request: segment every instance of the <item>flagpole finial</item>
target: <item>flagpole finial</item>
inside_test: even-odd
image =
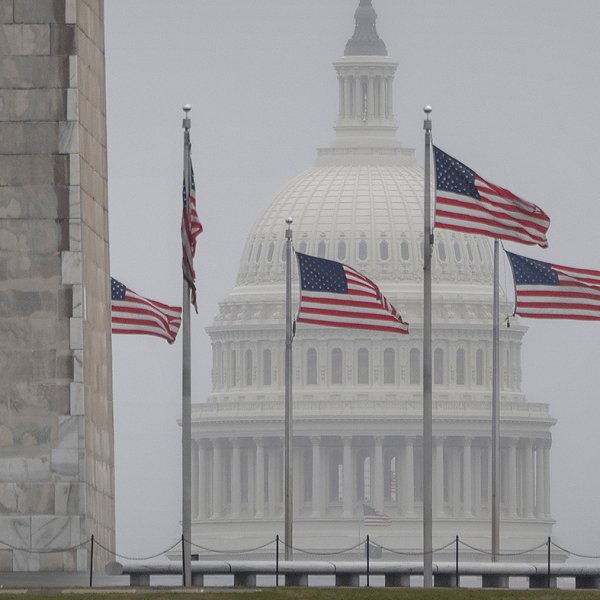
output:
[[[189,113],[191,110],[191,105],[187,102],[182,108],[185,113],[185,117],[183,120],[183,127],[186,131],[187,132],[191,127],[191,121],[189,117]]]
[[[290,229],[293,222],[293,218],[290,216],[286,218],[286,221],[285,221],[288,226],[288,229]]]
[[[186,115],[187,116],[192,107],[191,106],[189,103],[185,103],[182,108]]]
[[[423,109],[427,116],[428,119],[431,112],[432,112],[432,108],[430,105],[426,105]]]

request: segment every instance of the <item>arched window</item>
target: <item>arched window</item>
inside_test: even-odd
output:
[[[246,352],[246,386],[251,386],[253,378],[253,359],[252,352],[249,348]]]
[[[457,262],[462,260],[462,257],[459,243],[456,240],[454,243],[454,251]]]
[[[380,256],[383,261],[387,261],[389,258],[389,246],[387,241],[386,240],[382,240],[380,244]]]
[[[299,248],[299,252],[304,254],[305,253],[307,252],[307,245],[305,241],[304,240],[300,242]]]
[[[369,384],[369,351],[365,348],[359,348],[357,355],[357,384]]]
[[[267,262],[270,263],[272,263],[275,246],[274,242],[270,242],[267,255]]]
[[[384,351],[384,358],[383,381],[384,384],[395,384],[395,350],[392,348],[386,348]]]
[[[359,244],[358,251],[358,256],[359,260],[367,260],[368,254],[368,247],[366,241],[362,240]]]
[[[459,348],[456,355],[456,377],[457,385],[465,385],[466,376],[465,349]]]
[[[341,385],[343,382],[343,351],[339,348],[333,348],[331,354],[331,383],[335,385]]]
[[[323,258],[325,258],[326,254],[326,244],[322,239],[318,244],[317,249],[317,253],[318,257]]]
[[[286,247],[287,245],[285,241],[282,246],[281,259],[282,263],[286,261]]]
[[[400,250],[401,248],[401,258],[406,261],[409,260],[410,256],[410,248],[408,242],[404,240],[404,241],[401,242]]]
[[[484,358],[482,349],[478,349],[476,353],[476,385],[483,385],[484,381],[483,380],[484,364],[483,358]]]
[[[340,450],[335,450],[330,453],[329,460],[329,500],[334,502],[343,500],[343,465],[342,454]]]
[[[231,357],[231,386],[234,387],[237,385],[237,366],[236,362],[237,362],[236,350],[232,350]]]
[[[309,348],[307,352],[306,381],[308,385],[317,385],[317,351],[313,348]]]
[[[434,352],[433,361],[433,383],[440,385],[444,383],[444,353],[442,348],[436,348]]]
[[[339,261],[343,261],[346,257],[346,244],[344,240],[343,240],[338,243],[337,257]]]
[[[255,261],[257,263],[259,263],[262,249],[262,243],[263,242],[259,243],[256,254]]]
[[[409,384],[419,384],[421,380],[420,351],[416,348],[412,348],[410,352],[409,357]]]
[[[467,248],[469,260],[470,262],[474,262],[474,258],[471,243],[469,242],[467,242]]]
[[[263,351],[263,385],[267,386],[271,385],[271,352],[268,348]]]
[[[445,246],[444,242],[439,241],[437,246],[439,259],[440,261],[445,262],[447,258]]]

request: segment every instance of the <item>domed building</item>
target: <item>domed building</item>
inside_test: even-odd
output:
[[[332,147],[318,150],[316,165],[295,178],[266,206],[251,230],[244,249],[234,292],[220,304],[220,311],[209,331],[213,347],[212,392],[205,403],[192,406],[193,464],[193,543],[225,551],[256,547],[284,534],[285,219],[292,216],[294,246],[297,251],[347,263],[373,280],[410,325],[409,336],[298,324],[293,344],[293,471],[294,547],[317,553],[347,549],[368,534],[383,547],[417,553],[422,550],[423,171],[417,164],[414,150],[403,148],[396,136],[392,88],[396,68],[376,30],[376,14],[370,0],[361,0],[355,15],[357,29],[334,67],[339,81],[339,110]],[[435,232],[433,266],[433,548],[452,542],[456,536],[476,548],[491,549],[492,256],[488,239],[444,230]],[[515,552],[544,543],[551,534],[549,460],[552,420],[547,404],[529,403],[521,390],[521,345],[526,329],[512,316],[501,332],[501,501],[500,552]],[[365,527],[363,505],[389,515],[389,526]],[[513,309],[505,296],[501,300],[502,322]],[[542,558],[545,550],[525,556],[528,561]],[[473,552],[472,559],[488,560],[488,556]],[[295,305],[299,294],[296,274]]]

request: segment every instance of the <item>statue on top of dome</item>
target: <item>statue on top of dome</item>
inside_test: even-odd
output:
[[[346,56],[387,56],[387,50],[384,42],[378,35],[376,29],[376,23],[377,15],[372,5],[371,0],[360,0],[360,3],[355,13],[355,31],[351,39],[348,40],[344,54]]]

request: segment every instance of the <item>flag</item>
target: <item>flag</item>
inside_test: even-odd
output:
[[[112,301],[111,305],[112,327],[112,333],[125,334],[141,334],[154,335],[167,340],[170,344],[174,343],[178,331],[181,323],[181,308],[168,306],[140,296],[115,279],[111,277],[111,287]]]
[[[520,198],[509,191],[486,181],[465,165],[434,146],[434,151],[436,170],[436,200],[435,225],[440,228],[486,236],[520,243],[548,247],[546,233],[550,224],[549,218],[539,207]]]
[[[591,270],[577,269],[535,260],[507,252],[512,268],[516,291],[516,313],[524,317],[557,319],[600,320],[600,272]]]
[[[364,523],[365,526],[391,526],[391,519],[388,515],[373,508],[363,503]]]
[[[296,252],[300,270],[301,290],[301,301],[298,322],[337,327],[364,329],[407,334],[409,325],[403,322],[398,312],[386,299],[374,283],[351,267],[338,262],[307,255]]]
[[[195,277],[193,262],[196,250],[196,239],[203,229],[198,217],[196,207],[194,174],[190,158],[190,207],[187,206],[186,181],[185,172],[183,183],[183,198],[182,237],[183,257],[182,261],[183,275],[189,286],[191,293],[191,301],[197,311],[197,307]]]

